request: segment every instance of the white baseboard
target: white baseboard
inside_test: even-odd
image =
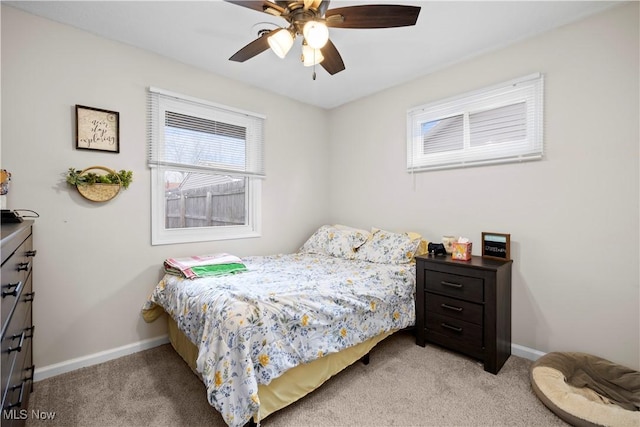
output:
[[[55,364],[35,369],[34,376],[34,382],[40,381],[51,377],[101,363],[141,351],[156,347],[164,344],[169,343],[168,335],[162,336],[145,340],[135,343],[105,351]],[[512,343],[511,350],[513,355],[534,361],[547,353]]]
[[[535,361],[542,356],[544,356],[546,353],[540,351],[516,344],[512,344],[511,347],[512,355],[520,357],[530,360]]]
[[[148,339],[120,347],[108,350],[82,357],[73,359],[59,363],[35,369],[34,376],[34,382],[82,368],[94,365],[118,358],[165,344],[169,342],[168,335]]]

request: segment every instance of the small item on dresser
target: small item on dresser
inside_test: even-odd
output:
[[[457,241],[452,243],[452,258],[456,260],[470,260],[472,257],[471,253],[472,249],[472,242],[470,242],[468,238],[460,237]]]
[[[434,243],[430,242],[427,247],[428,253],[436,256],[441,255],[446,256],[447,254],[446,250],[444,245],[440,243]]]
[[[1,220],[0,220],[3,224],[6,223],[19,223],[23,221],[23,218],[16,212],[12,210],[8,210],[2,209],[1,212]]]
[[[451,254],[453,250],[453,243],[457,241],[458,237],[447,235],[442,237],[442,242],[444,246],[447,253],[447,254]]]
[[[487,232],[482,232],[482,257],[504,260],[510,260],[510,234]]]
[[[1,169],[0,172],[0,195],[4,195],[8,194],[9,190],[9,184],[11,180],[11,173],[9,172],[5,169]]]

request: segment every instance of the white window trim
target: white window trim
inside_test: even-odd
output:
[[[412,108],[407,113],[407,171],[412,172],[458,168],[492,164],[518,162],[541,159],[543,155],[543,100],[544,80],[542,74],[536,73],[490,87]],[[470,139],[468,121],[469,113],[509,105],[523,100],[532,104],[532,111],[527,114],[527,140],[510,147],[501,146],[498,150],[484,146],[473,148],[469,143]],[[464,121],[464,149],[454,155],[451,151],[424,154],[422,149],[423,143],[421,124],[462,114]]]
[[[172,244],[211,241],[261,237],[261,194],[262,180],[257,178],[249,178],[246,192],[249,199],[247,215],[247,225],[208,227],[198,227],[166,229],[164,220],[166,211],[164,189],[164,179],[163,175],[165,168],[161,167],[152,167],[151,173],[152,237],[152,245]]]
[[[255,175],[247,174],[246,196],[247,200],[246,225],[180,228],[170,229],[165,228],[165,215],[166,211],[164,181],[164,171],[170,169],[177,169],[174,165],[153,164],[150,162],[149,166],[151,171],[151,244],[156,245],[186,243],[261,237],[261,223],[262,211],[261,207],[262,193],[262,181],[263,175]],[[148,91],[155,93],[224,110],[232,114],[250,115],[264,120],[265,116],[229,107],[151,87]],[[164,126],[160,120],[149,119],[149,138],[162,138]],[[159,111],[164,111],[163,107],[159,105]],[[178,167],[178,169],[189,169],[188,167]],[[235,124],[243,124],[236,123],[235,119],[230,119]],[[212,173],[216,173],[215,169],[210,171]],[[196,108],[193,114],[197,114]],[[185,106],[181,106],[183,111]]]

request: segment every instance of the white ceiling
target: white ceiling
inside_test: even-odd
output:
[[[347,69],[332,76],[317,65],[317,80],[312,79],[313,70],[301,65],[299,39],[284,61],[268,50],[243,63],[228,61],[230,56],[257,37],[259,29],[285,25],[284,19],[221,1],[2,1],[11,6],[115,40],[160,54],[164,56],[310,104],[329,109],[426,74],[460,61],[516,42],[601,11],[621,2],[589,1],[437,1],[367,0],[358,2],[333,0],[329,8],[373,3],[415,5],[422,7],[416,26],[390,29],[330,29],[330,37],[342,56]]]

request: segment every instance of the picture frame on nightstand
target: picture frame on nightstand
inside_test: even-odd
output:
[[[510,234],[490,232],[482,232],[482,257],[485,258],[503,260],[510,260]]]

